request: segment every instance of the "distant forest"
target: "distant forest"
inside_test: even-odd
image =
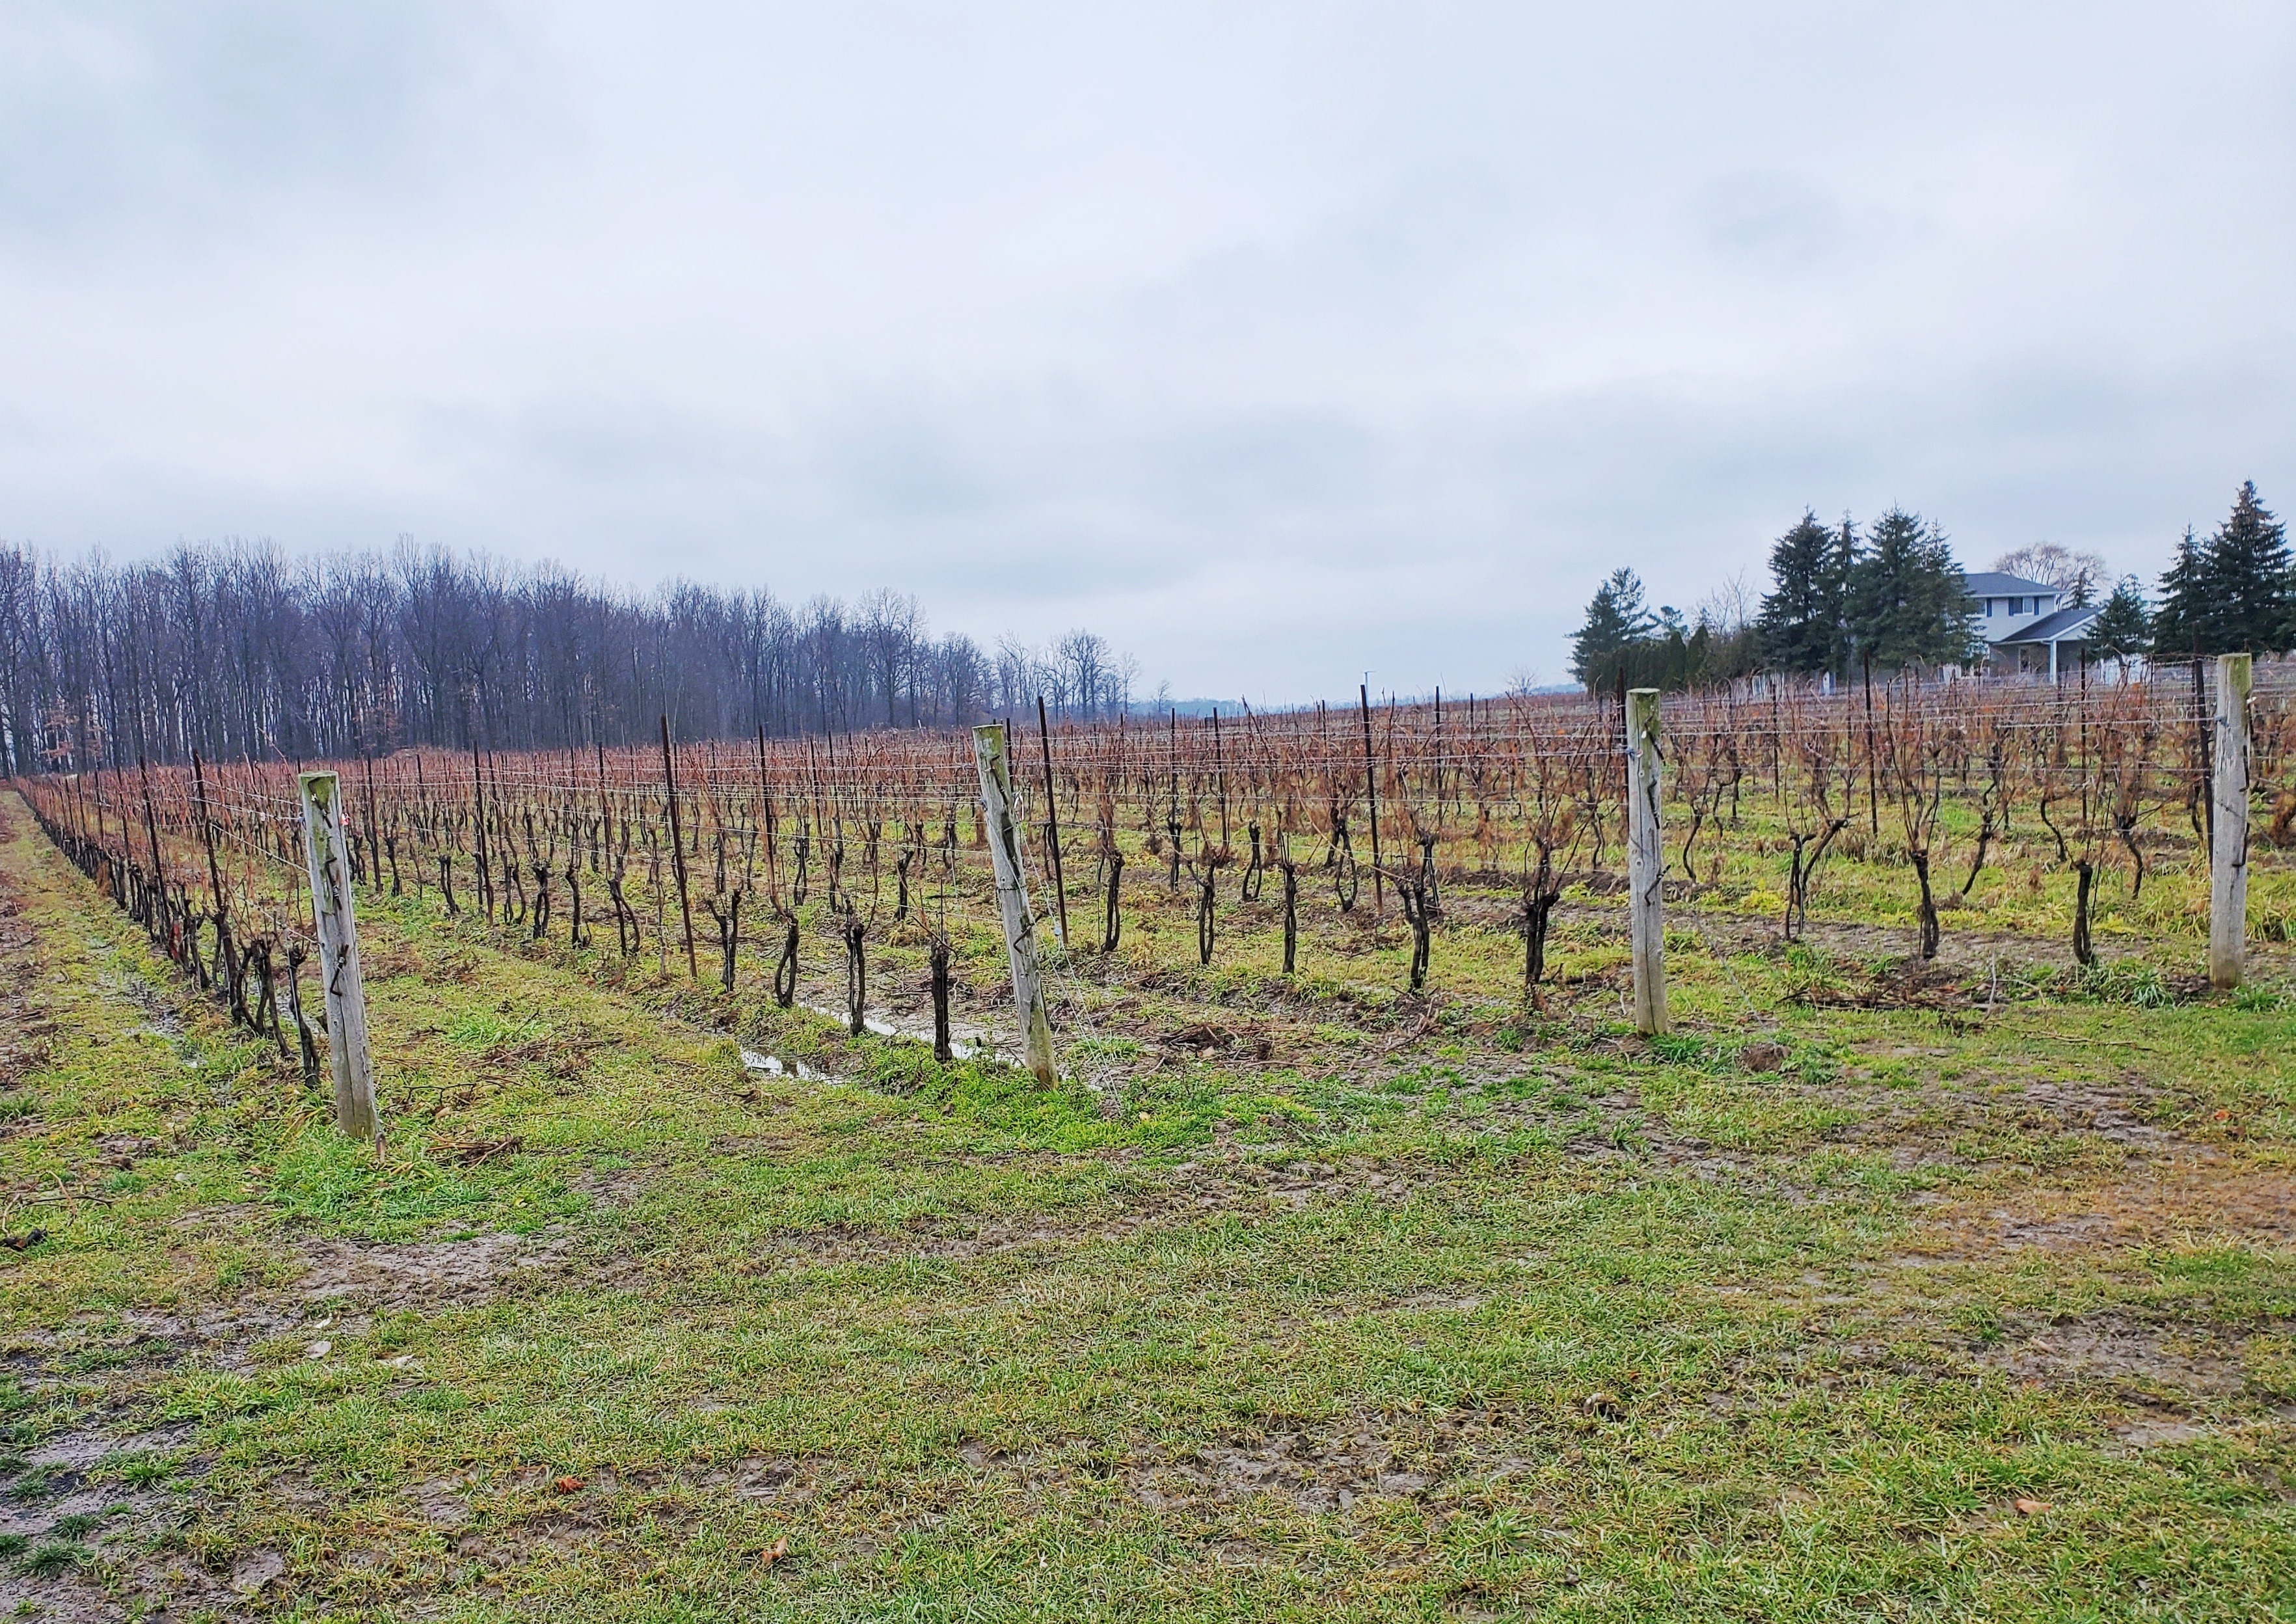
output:
[[[663,716],[678,739],[955,724],[1033,709],[1039,693],[1061,714],[1089,718],[1127,705],[1138,666],[1081,629],[1040,649],[1005,637],[990,652],[962,634],[932,635],[914,596],[880,589],[850,604],[824,596],[791,606],[762,588],[734,592],[676,581],[645,595],[607,588],[549,563],[526,567],[429,546],[292,560],[270,544],[181,545],[160,560],[113,565],[99,556],[66,560],[0,542],[0,772],[18,774],[178,760],[353,757],[414,745],[512,750],[622,744],[655,737]]]

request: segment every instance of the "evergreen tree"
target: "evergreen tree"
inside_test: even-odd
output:
[[[1849,569],[1847,592],[1849,627],[1854,652],[1877,668],[1893,670],[1910,665],[1938,665],[1965,660],[1973,655],[1975,636],[1965,579],[1943,534],[1915,514],[1893,508],[1872,526],[1865,549]]]
[[[2123,662],[2151,649],[2150,618],[2136,577],[2122,577],[2090,627],[2088,642],[2096,653]]]
[[[1644,606],[1643,585],[1633,570],[1622,568],[1614,572],[1601,586],[1589,603],[1585,622],[1573,638],[1570,668],[1575,678],[1593,691],[1599,690],[1617,668],[1609,657],[1650,634],[1656,621]]]
[[[1808,509],[1800,521],[1775,542],[1770,559],[1774,586],[1762,601],[1757,622],[1763,658],[1774,669],[1803,674],[1845,669],[1844,594],[1849,567],[1857,548],[1855,530],[1846,517],[1838,531],[1818,521]]]
[[[2282,651],[2296,644],[2296,569],[2282,523],[2260,502],[2252,482],[2244,482],[2226,521],[2206,540],[2198,540],[2189,526],[2161,582],[2162,602],[2152,626],[2154,647],[2163,658],[2200,657],[2223,652]]]
[[[2211,652],[2279,651],[2291,645],[2292,621],[2296,621],[2296,561],[2292,561],[2284,526],[2261,504],[2251,480],[2240,488],[2232,513],[2210,540],[2207,555],[2209,581],[2217,607],[2217,645]]]
[[[2165,656],[2197,655],[2216,649],[2219,635],[2207,550],[2189,525],[2176,547],[2171,565],[2161,578],[2161,602],[2150,627],[2152,646]]]

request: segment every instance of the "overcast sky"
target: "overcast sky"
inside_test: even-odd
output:
[[[1090,624],[1181,693],[1283,700],[1375,687],[1490,691],[1523,667],[1562,677],[1565,638],[1602,574],[1627,563],[1684,608],[1737,570],[1759,585],[1769,541],[1798,515],[1912,507],[1942,523],[1969,566],[2038,538],[2090,547],[2150,578],[2185,524],[2212,525],[2247,477],[2281,513],[2296,507],[2296,8],[2280,4],[685,4],[0,0],[0,537],[135,557],[184,537],[269,537],[293,552],[389,544],[401,533],[648,586],[671,573],[803,596],[890,585],[918,594],[937,628],[1043,637]]]

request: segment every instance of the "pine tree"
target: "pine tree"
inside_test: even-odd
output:
[[[2098,653],[2124,663],[2151,649],[2150,619],[2136,577],[2122,577],[2100,611],[2088,634],[2089,646]]]
[[[1846,644],[1843,619],[1843,597],[1849,565],[1856,552],[1856,532],[1846,517],[1838,532],[1817,521],[1813,511],[1807,511],[1800,521],[1775,542],[1769,562],[1775,586],[1762,601],[1757,622],[1764,660],[1773,668],[1799,674],[1845,669]]]
[[[2161,602],[2150,627],[2152,646],[2166,656],[2200,655],[2218,647],[2218,631],[2208,553],[2189,525],[2177,545],[2171,566],[2161,578]]]
[[[1854,652],[1878,668],[1893,670],[1910,665],[1938,665],[1971,659],[1976,642],[1965,579],[1943,534],[1915,514],[1893,508],[1871,527],[1865,549],[1848,572],[1848,618]]]
[[[2292,620],[2296,620],[2296,561],[2292,561],[2284,526],[2261,504],[2251,480],[2240,488],[2232,513],[2208,543],[2207,572],[2216,607],[2216,644],[2208,652],[2279,651],[2291,645]]]
[[[1623,568],[1614,572],[1602,586],[1588,604],[1586,620],[1572,640],[1571,668],[1574,677],[1592,690],[1598,690],[1615,671],[1615,662],[1608,658],[1649,634],[1656,622],[1644,605],[1643,585],[1633,570]]]

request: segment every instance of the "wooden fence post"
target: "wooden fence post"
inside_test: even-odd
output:
[[[1366,782],[1367,814],[1371,837],[1374,887],[1375,914],[1383,914],[1383,885],[1377,810],[1376,770],[1374,754],[1366,684],[1359,684],[1359,701]]]
[[[2210,916],[2209,971],[2211,986],[2225,990],[2240,986],[2243,976],[2250,803],[2250,726],[2248,708],[2252,682],[2252,656],[2245,652],[2218,656],[2211,796],[2212,817]]]
[[[346,877],[348,866],[337,773],[315,770],[299,775],[307,857],[320,951],[319,957],[338,1127],[346,1136],[365,1143],[377,1136],[376,1107],[351,890]]]
[[[1625,713],[1628,776],[1630,929],[1633,961],[1634,1016],[1637,1030],[1648,1036],[1667,1033],[1669,1029],[1663,958],[1663,855],[1660,798],[1661,750],[1660,691],[1641,687],[1628,692]]]
[[[1027,1066],[1046,1087],[1055,1083],[1052,1037],[1039,976],[1036,943],[1021,867],[1019,835],[1012,808],[1012,783],[1006,730],[1000,723],[974,727],[976,761],[994,867],[996,894],[1005,938]]]

